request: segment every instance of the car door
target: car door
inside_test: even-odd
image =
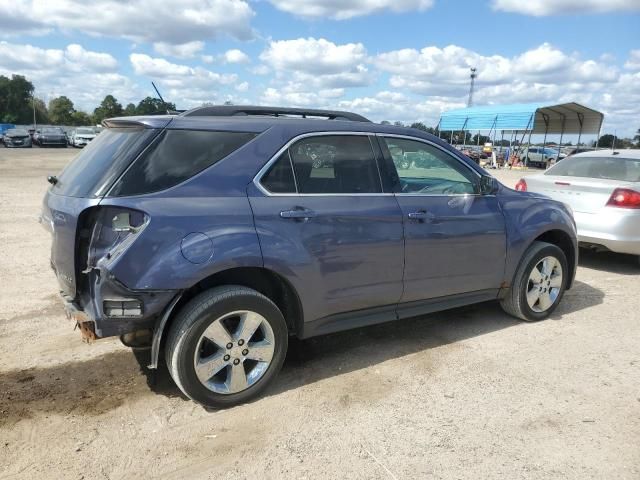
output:
[[[505,222],[495,195],[480,195],[479,190],[480,175],[471,167],[443,148],[425,140],[415,138],[379,135],[378,138],[389,169],[397,174],[395,194],[402,211],[405,231],[404,290],[401,302],[412,302],[465,293],[498,290],[503,280],[506,249]]]
[[[302,136],[291,142],[264,167],[248,191],[262,250],[265,267],[279,273],[291,283],[303,302],[305,323],[341,313],[386,306],[386,312],[394,312],[402,292],[403,260],[403,227],[402,214],[392,192],[383,190],[379,167],[382,160],[373,147],[377,139],[366,134],[323,133]]]

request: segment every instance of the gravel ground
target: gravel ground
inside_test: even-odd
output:
[[[0,478],[230,478],[391,478],[485,478],[640,479],[640,268],[630,256],[583,253],[574,287],[551,319],[536,324],[520,323],[504,314],[494,302],[390,324],[377,326],[294,343],[279,378],[265,396],[249,404],[211,413],[184,398],[163,369],[155,380],[141,367],[146,362],[112,338],[87,346],[64,315],[48,260],[50,244],[48,233],[36,223],[48,173],[56,173],[77,151],[33,149],[29,150],[0,150],[0,419]],[[501,171],[495,175],[512,186],[523,172]]]

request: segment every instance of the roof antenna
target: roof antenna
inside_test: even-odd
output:
[[[167,105],[159,91],[154,82],[152,81],[151,83],[159,98],[165,106]],[[166,113],[169,114],[170,114],[170,112],[167,108]]]

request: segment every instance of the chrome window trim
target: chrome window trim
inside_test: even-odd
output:
[[[294,179],[296,189],[296,193],[273,193],[266,189],[261,183],[262,178],[285,151],[288,151],[291,145],[298,141],[306,138],[324,136],[336,136],[340,135],[349,136],[364,136],[368,138],[380,182],[381,189],[384,189],[379,166],[377,160],[371,141],[371,137],[377,135],[373,132],[341,131],[319,131],[301,134],[294,137],[290,140],[274,154],[258,172],[254,178],[253,183],[265,196],[274,197],[360,197],[383,196],[392,196],[395,194],[386,192],[374,193],[298,193],[297,181],[290,152],[288,156]]]

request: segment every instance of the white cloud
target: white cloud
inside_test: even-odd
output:
[[[170,44],[183,44],[197,40],[212,39],[220,35],[227,35],[240,40],[246,40],[253,37],[250,22],[255,13],[245,0],[182,0],[178,2],[151,0],[130,0],[125,3],[112,0],[97,0],[90,2],[78,0],[14,0],[0,2],[0,34],[35,33],[45,33],[52,30],[69,31],[77,31],[92,35],[131,39],[135,41],[162,42]]]
[[[155,51],[162,55],[180,58],[192,58],[204,48],[205,44],[201,41],[193,41],[180,44],[172,44],[164,42],[155,42],[153,45]]]
[[[299,16],[312,18],[325,17],[340,20],[387,11],[398,13],[413,11],[423,11],[433,6],[433,0],[269,0],[275,7],[283,11]]]
[[[245,81],[238,84],[234,87],[236,91],[241,92],[245,92],[249,90],[249,83]]]
[[[260,55],[260,59],[271,69],[275,72],[275,81],[277,85],[283,85],[289,93],[304,90],[321,90],[363,86],[370,84],[372,80],[372,75],[366,64],[367,54],[365,47],[360,43],[351,43],[339,45],[324,39],[306,38],[293,39],[295,40],[272,41],[264,52]]]
[[[0,75],[20,74],[26,76],[34,85],[37,96],[47,101],[56,96],[65,95],[75,103],[76,108],[91,111],[108,94],[113,94],[122,101],[137,100],[142,99],[140,91],[134,82],[118,72],[118,63],[114,57],[107,53],[90,51],[77,44],[70,44],[64,49],[45,49],[26,44],[19,44],[0,41]]]
[[[627,69],[635,71],[640,71],[640,49],[636,50],[632,50],[629,55],[629,59],[625,62],[624,67]]]
[[[211,71],[199,66],[194,67],[170,62],[162,58],[154,58],[144,54],[133,53],[129,57],[132,67],[137,75],[153,78],[160,85],[164,97],[169,101],[173,101],[183,108],[190,107],[213,101],[219,96],[219,91],[234,85],[238,82],[238,76],[234,74],[223,74]]]
[[[325,39],[306,38],[299,38],[294,40],[271,41],[268,48],[260,56],[261,60],[278,70],[293,70],[313,74],[334,74],[354,69],[366,59],[366,49],[362,43],[350,43],[342,45],[338,45]]]
[[[224,62],[234,64],[241,63],[246,63],[250,61],[248,55],[242,51],[238,49],[232,49],[225,52],[224,57]]]
[[[534,16],[545,16],[559,14],[570,14],[575,15],[585,13],[600,13],[620,11],[640,11],[640,1],[636,0],[493,0],[492,5],[494,9],[504,11]]]

